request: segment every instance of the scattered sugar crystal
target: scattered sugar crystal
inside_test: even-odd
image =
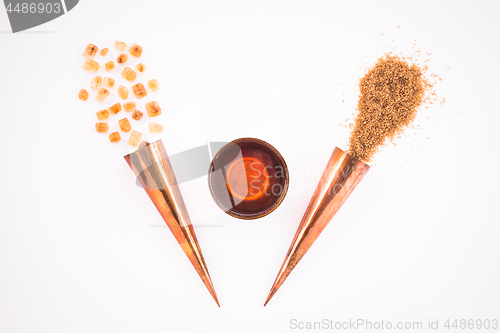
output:
[[[128,119],[126,118],[122,118],[124,119],[119,120],[119,123],[118,121],[121,130],[124,132],[129,132],[131,130],[131,126]]]
[[[106,109],[96,112],[97,117],[99,121],[105,120],[109,118],[110,114],[108,110]]]
[[[128,61],[128,57],[127,54],[123,53],[124,54],[120,54],[117,58],[117,63],[124,63]]]
[[[124,110],[128,112],[132,111],[136,109],[136,105],[134,101],[132,101],[130,102],[124,103],[123,106]]]
[[[113,143],[120,141],[121,139],[119,132],[114,132],[110,134],[109,137],[110,142]]]
[[[102,133],[106,133],[108,131],[109,127],[107,123],[105,122],[99,122],[95,124],[96,130],[97,132]]]
[[[132,118],[135,120],[139,121],[143,116],[143,113],[141,111],[137,110],[135,110],[132,114]]]
[[[105,77],[103,81],[103,85],[106,87],[111,88],[114,86],[115,80],[113,78]]]
[[[121,77],[131,82],[132,82],[136,79],[137,75],[135,71],[133,71],[130,67],[126,67],[121,73]]]
[[[93,60],[89,59],[87,59],[84,64],[83,67],[84,70],[91,71],[97,71],[100,67],[99,63]]]
[[[114,62],[110,60],[111,61],[107,61],[105,64],[106,71],[108,71],[108,72],[115,68],[115,66]]]
[[[88,44],[88,45],[85,49],[83,53],[84,56],[88,59],[93,59],[96,54],[98,50],[98,47],[93,44]]]
[[[118,89],[118,95],[119,95],[121,99],[126,100],[128,98],[129,92],[128,88],[127,88],[124,86],[120,86]]]
[[[134,85],[133,84],[132,88],[134,95],[139,99],[145,97],[147,94],[147,92],[143,84],[142,83],[138,83]]]
[[[86,101],[87,100],[89,96],[88,92],[84,89],[81,89],[79,92],[78,96],[80,100]]]
[[[149,117],[153,117],[158,116],[161,114],[161,109],[156,101],[152,101],[145,104],[146,106],[147,112]]]
[[[142,47],[134,43],[133,43],[130,48],[129,51],[130,54],[137,58],[141,56],[143,49]]]
[[[91,80],[90,85],[92,89],[96,90],[101,86],[102,82],[102,78],[101,76],[97,76],[92,79]]]
[[[103,102],[104,102],[109,95],[111,93],[105,88],[101,88],[98,92],[95,98],[98,101],[102,103]]]
[[[156,79],[152,79],[148,81],[148,85],[151,90],[151,91],[155,92],[159,90],[159,84],[157,80]]]
[[[137,147],[139,144],[142,140],[142,133],[136,131],[132,131],[129,138],[128,143],[129,145]]]
[[[107,55],[108,51],[108,48],[103,48],[102,50],[101,48],[100,55],[103,56]]]
[[[150,133],[158,133],[163,131],[163,126],[160,124],[156,122],[150,122],[149,125],[149,129]]]
[[[115,48],[121,51],[125,51],[126,47],[127,44],[123,42],[117,41],[115,41]]]
[[[115,104],[108,108],[109,112],[114,115],[115,114],[116,114],[121,111],[121,105],[119,102]]]
[[[142,73],[146,70],[146,66],[144,64],[140,63],[137,65],[136,66],[136,70],[141,73]]]

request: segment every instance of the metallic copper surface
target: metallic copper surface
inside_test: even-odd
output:
[[[309,249],[349,196],[368,171],[370,166],[348,154],[336,147],[333,152],[322,176],[304,215],[290,247],[280,270],[268,296],[264,306],[268,303],[298,263]]]
[[[171,165],[163,144],[161,140],[151,143],[144,141],[139,146],[138,150],[124,157],[144,189],[151,199],[162,217],[194,267],[219,307],[218,299],[205,262],[192,225]]]

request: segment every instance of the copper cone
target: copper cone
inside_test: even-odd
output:
[[[151,199],[162,217],[203,281],[203,282],[218,305],[219,306],[218,299],[192,225],[174,173],[164,146],[161,140],[150,144],[144,140],[136,151],[124,157],[144,189]]]
[[[371,167],[336,147],[333,152],[330,159],[308,206],[293,240],[280,270],[268,296],[264,306],[267,304],[283,283],[294,268],[309,249],[361,180]]]

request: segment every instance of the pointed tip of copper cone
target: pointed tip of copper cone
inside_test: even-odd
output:
[[[292,265],[289,261],[288,263],[289,258],[286,258],[278,274],[266,300],[264,304],[264,306],[266,306],[281,286],[284,282],[293,269],[300,259],[296,260]]]
[[[219,307],[220,307],[219,301],[215,291],[215,289],[209,273],[195,234],[191,224],[187,227],[183,228],[184,232],[181,236],[177,231],[176,228],[172,228],[172,231],[177,239],[183,250],[186,255],[202,280],[205,286]],[[183,237],[184,233],[189,236],[185,238]]]
[[[206,287],[211,295],[218,306],[220,309],[220,304],[216,293],[213,284],[209,275],[202,276],[200,275]]]
[[[264,304],[264,308],[266,306],[275,294],[283,282],[283,280],[278,286],[277,283],[279,277],[278,275],[277,279],[273,285],[266,300]]]
[[[220,308],[220,304],[217,296],[215,293],[215,290],[210,291],[211,290],[209,290],[213,298],[219,308]]]
[[[264,307],[268,304],[272,297],[273,297],[274,293],[270,294],[272,293],[270,293],[267,298],[264,304]]]
[[[220,304],[214,288],[213,287],[212,285],[212,290],[209,290],[214,300],[220,309]]]

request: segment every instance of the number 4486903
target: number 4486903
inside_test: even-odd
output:
[[[19,13],[56,13],[56,14],[61,12],[61,4],[57,2],[53,4],[51,3],[17,3],[13,9],[12,7],[12,3],[9,3],[6,8],[6,12],[10,13],[14,12]]]
[[[499,327],[498,323],[498,319],[476,319],[478,320],[470,319],[469,320],[463,319],[460,320],[456,319],[452,322],[449,319],[445,322],[444,327],[448,329],[498,329]]]

